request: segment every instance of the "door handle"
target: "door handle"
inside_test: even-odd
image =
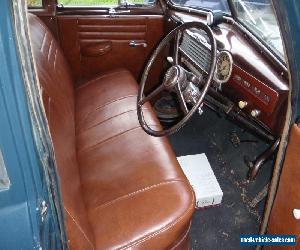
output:
[[[134,47],[141,46],[145,48],[147,47],[147,43],[143,42],[130,41],[129,44],[130,47]]]

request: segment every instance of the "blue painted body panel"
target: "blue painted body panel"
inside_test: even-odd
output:
[[[282,34],[288,58],[289,66],[292,82],[292,94],[293,116],[293,120],[300,117],[300,94],[299,90],[300,82],[300,0],[273,0],[273,4],[275,8]]]
[[[1,11],[0,20],[0,60],[1,64],[0,69],[0,148],[2,152],[11,185],[7,190],[0,191],[0,249],[37,249],[42,246],[45,249],[61,249],[59,238],[60,234],[55,223],[56,219],[55,215],[52,211],[50,205],[46,219],[42,222],[39,209],[40,204],[43,200],[49,203],[49,195],[47,191],[48,188],[44,180],[45,176],[39,160],[36,146],[34,139],[27,99],[14,36],[11,15],[11,7],[12,1],[8,0],[0,0],[0,7]],[[294,0],[282,0],[276,2],[275,7],[280,18],[280,22],[284,35],[283,37],[287,45],[287,49],[292,75],[294,92],[293,101],[296,104],[298,97],[300,81],[300,45],[300,1]],[[300,102],[298,102],[298,115],[300,115]]]
[[[42,246],[43,249],[60,248],[57,242],[51,238],[56,235],[54,232],[55,228],[53,223],[56,219],[50,208],[46,218],[42,223],[39,208],[43,199],[49,204],[49,199],[47,190],[44,179],[44,173],[41,167],[33,134],[26,93],[19,61],[13,30],[11,12],[12,14],[11,5],[13,1],[7,0],[0,0],[0,7],[1,11],[0,20],[0,60],[1,64],[0,69],[0,146],[11,185],[8,189],[0,192],[0,249],[37,249]],[[50,246],[51,241],[54,245]]]

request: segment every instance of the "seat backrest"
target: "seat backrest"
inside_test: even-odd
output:
[[[94,248],[94,237],[88,220],[81,189],[79,170],[76,157],[75,130],[75,112],[73,82],[68,65],[59,46],[50,31],[42,22],[39,18],[31,14],[28,14],[30,31],[31,42],[43,101],[53,143],[60,181],[65,214],[65,220],[70,248],[85,249],[90,249]]]

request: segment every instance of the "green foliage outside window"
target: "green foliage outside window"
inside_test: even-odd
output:
[[[42,0],[27,0],[27,3],[29,7],[42,7]]]

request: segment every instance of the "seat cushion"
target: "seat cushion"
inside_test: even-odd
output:
[[[29,14],[29,21],[31,33],[31,39],[44,106],[53,143],[59,176],[61,181],[61,187],[69,249],[96,249],[137,248],[159,249],[187,247],[190,222],[194,207],[194,198],[192,190],[180,168],[173,152],[166,138],[155,138],[148,135],[142,130],[138,122],[136,113],[137,83],[128,71],[122,69],[102,74],[87,82],[74,91],[73,82],[68,65],[58,44],[48,29],[38,17]],[[160,129],[159,123],[148,103],[144,109],[146,119],[151,126]]]
[[[136,105],[138,88],[136,82],[129,72],[125,70],[116,70],[100,76],[84,84],[76,90],[76,125],[77,155],[79,164],[82,188],[89,219],[93,229],[96,247],[100,249],[131,247],[145,247],[153,249],[160,249],[172,247],[188,231],[194,208],[194,199],[193,192],[177,161],[175,156],[166,138],[157,138],[147,135],[140,126],[137,117]],[[143,110],[148,123],[157,129],[160,129],[159,123],[148,103]]]

